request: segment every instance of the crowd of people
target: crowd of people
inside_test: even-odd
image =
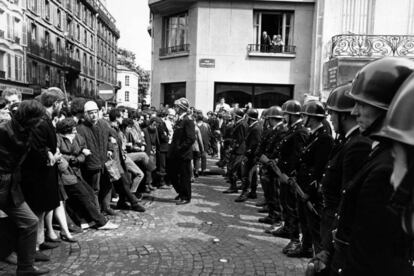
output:
[[[77,243],[73,234],[92,227],[99,231],[116,230],[119,226],[107,219],[117,215],[116,209],[145,212],[142,202],[155,189],[173,189],[177,192],[176,205],[191,203],[191,182],[207,172],[207,155],[216,156],[229,185],[224,194],[240,193],[234,201],[241,203],[258,197],[256,192],[259,182],[264,192],[264,199],[256,204],[266,216],[259,219],[259,223],[270,224],[264,232],[290,241],[281,251],[287,256],[311,258],[306,272],[313,275],[413,275],[412,240],[414,235],[412,157],[414,142],[412,117],[407,116],[414,103],[414,61],[400,58],[384,58],[366,65],[356,76],[352,84],[343,85],[332,91],[326,104],[313,100],[302,103],[291,99],[280,106],[272,106],[260,113],[249,104],[245,108],[231,107],[222,98],[214,110],[206,114],[190,106],[186,97],[175,100],[173,108],[166,107],[137,110],[124,107],[105,109],[100,102],[79,98],[69,100],[59,88],[52,87],[33,100],[21,101],[21,94],[12,88],[4,90],[0,101],[0,208],[3,217],[0,221],[1,256],[17,265],[17,275],[45,275],[49,270],[34,266],[34,261],[49,261],[49,257],[40,251],[57,247],[62,242]]]

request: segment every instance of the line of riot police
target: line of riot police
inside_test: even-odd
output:
[[[404,58],[383,58],[369,63],[360,70],[352,82],[336,88],[330,94],[326,105],[314,100],[301,104],[293,99],[285,102],[282,107],[273,106],[263,111],[260,120],[256,109],[233,109],[234,123],[230,125],[225,146],[228,181],[231,187],[223,193],[241,193],[234,201],[239,202],[257,198],[256,189],[259,178],[264,194],[264,201],[255,205],[263,207],[258,211],[267,214],[258,221],[271,225],[264,232],[289,241],[282,251],[286,256],[310,258],[306,273],[312,275],[414,275],[413,262],[414,212],[414,116],[410,113],[414,107],[414,61]],[[331,123],[336,136],[332,136]],[[329,114],[331,125],[327,120]],[[242,185],[237,185],[239,179]]]

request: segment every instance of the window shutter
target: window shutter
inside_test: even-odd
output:
[[[21,42],[22,46],[27,46],[27,23],[28,22],[24,21],[22,23],[22,37],[21,35],[22,39]]]

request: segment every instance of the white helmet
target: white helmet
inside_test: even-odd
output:
[[[94,110],[99,110],[99,109],[95,101],[89,101],[85,103],[84,108],[84,112],[86,112]]]

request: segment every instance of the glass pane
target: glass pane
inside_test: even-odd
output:
[[[186,84],[187,83],[184,82],[180,83],[171,83],[163,84],[164,88],[164,105],[167,104],[171,106],[173,106],[175,100],[186,96]]]
[[[215,95],[215,102],[217,102],[220,98],[224,97],[226,102],[230,105],[238,102],[240,107],[244,107],[248,102],[252,102],[253,89],[252,85],[248,84],[224,84],[216,84]]]
[[[256,108],[267,108],[274,105],[278,105],[280,106],[286,101],[292,98],[293,94],[293,86],[264,85],[255,85],[253,106]]]

